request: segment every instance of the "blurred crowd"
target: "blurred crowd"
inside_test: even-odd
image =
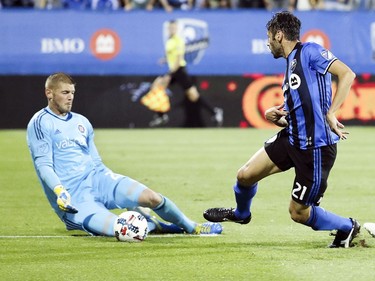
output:
[[[341,11],[364,10],[375,10],[375,0],[0,0],[0,8],[24,8],[47,9],[66,9],[97,10],[121,10],[128,11],[141,9],[150,11],[157,9],[162,9],[168,12],[175,10],[217,9],[256,9],[279,10],[287,10],[291,11],[296,10],[302,11],[311,10],[334,10]]]

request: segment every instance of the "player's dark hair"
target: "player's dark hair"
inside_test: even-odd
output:
[[[287,11],[283,11],[281,12],[275,13],[271,19],[266,25],[267,31],[271,32],[272,36],[276,36],[274,35],[278,32],[276,31],[282,31],[284,34],[287,40],[293,41],[295,40],[299,40],[300,34],[301,25],[301,21],[295,16],[291,13]]]
[[[60,72],[52,74],[47,78],[45,87],[48,88],[53,88],[55,87],[61,82],[69,84],[76,85],[76,84],[72,77],[65,73]]]

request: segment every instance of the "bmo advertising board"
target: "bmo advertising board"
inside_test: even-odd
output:
[[[69,73],[78,81],[77,88],[81,98],[75,102],[74,110],[84,113],[100,127],[147,127],[153,113],[140,104],[134,96],[142,88],[147,88],[157,76],[168,72],[167,66],[158,64],[159,59],[164,56],[164,45],[168,35],[167,22],[172,19],[179,21],[178,32],[186,42],[186,56],[188,71],[195,80],[199,91],[215,106],[224,108],[224,126],[266,128],[272,126],[264,118],[264,110],[271,106],[281,104],[283,99],[281,85],[286,64],[284,59],[275,60],[267,47],[266,24],[272,14],[266,11],[174,11],[172,15],[163,11],[123,13],[123,11],[112,12],[74,11],[0,10],[1,41],[0,48],[0,94],[5,107],[5,116],[12,116],[14,108],[20,108],[27,114],[8,121],[6,117],[0,120],[0,128],[24,127],[31,114],[44,105],[44,101],[33,98],[30,93],[42,95],[45,78],[51,73],[61,71]],[[348,124],[373,125],[375,121],[375,23],[374,14],[370,12],[355,12],[347,13],[326,11],[322,13],[296,12],[297,16],[302,20],[301,41],[319,43],[352,68],[357,77],[349,95],[338,114],[338,118]],[[169,126],[183,126],[187,111],[182,105],[184,95],[181,90],[172,85],[169,90],[172,108]],[[203,112],[201,126],[213,126],[210,117]],[[328,26],[327,21],[336,23]],[[337,87],[334,80],[333,88]],[[20,100],[28,101],[21,104]]]

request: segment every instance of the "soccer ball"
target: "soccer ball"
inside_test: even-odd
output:
[[[145,217],[141,214],[137,212],[133,211],[127,211],[120,214],[117,219],[114,225],[114,234],[118,241],[133,242],[141,242],[147,237],[148,227],[147,221]]]

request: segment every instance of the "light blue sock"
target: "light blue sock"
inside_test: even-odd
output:
[[[187,233],[191,233],[195,231],[196,223],[187,218],[182,212],[171,200],[166,197],[162,196],[163,197],[163,201],[154,209],[153,210],[156,214],[166,221],[170,222],[184,229]]]
[[[304,224],[310,227],[314,230],[340,230],[344,232],[349,232],[352,228],[352,222],[349,218],[345,218],[337,215],[333,213],[329,212],[322,208],[318,206],[312,206],[311,208],[309,220]]]
[[[249,187],[243,186],[242,186],[237,182],[235,186],[234,184],[233,190],[234,188],[235,197],[237,205],[235,212],[235,216],[239,219],[244,219],[246,218],[251,214],[250,209],[253,197],[254,197],[257,191],[257,188],[258,184],[256,183]]]

